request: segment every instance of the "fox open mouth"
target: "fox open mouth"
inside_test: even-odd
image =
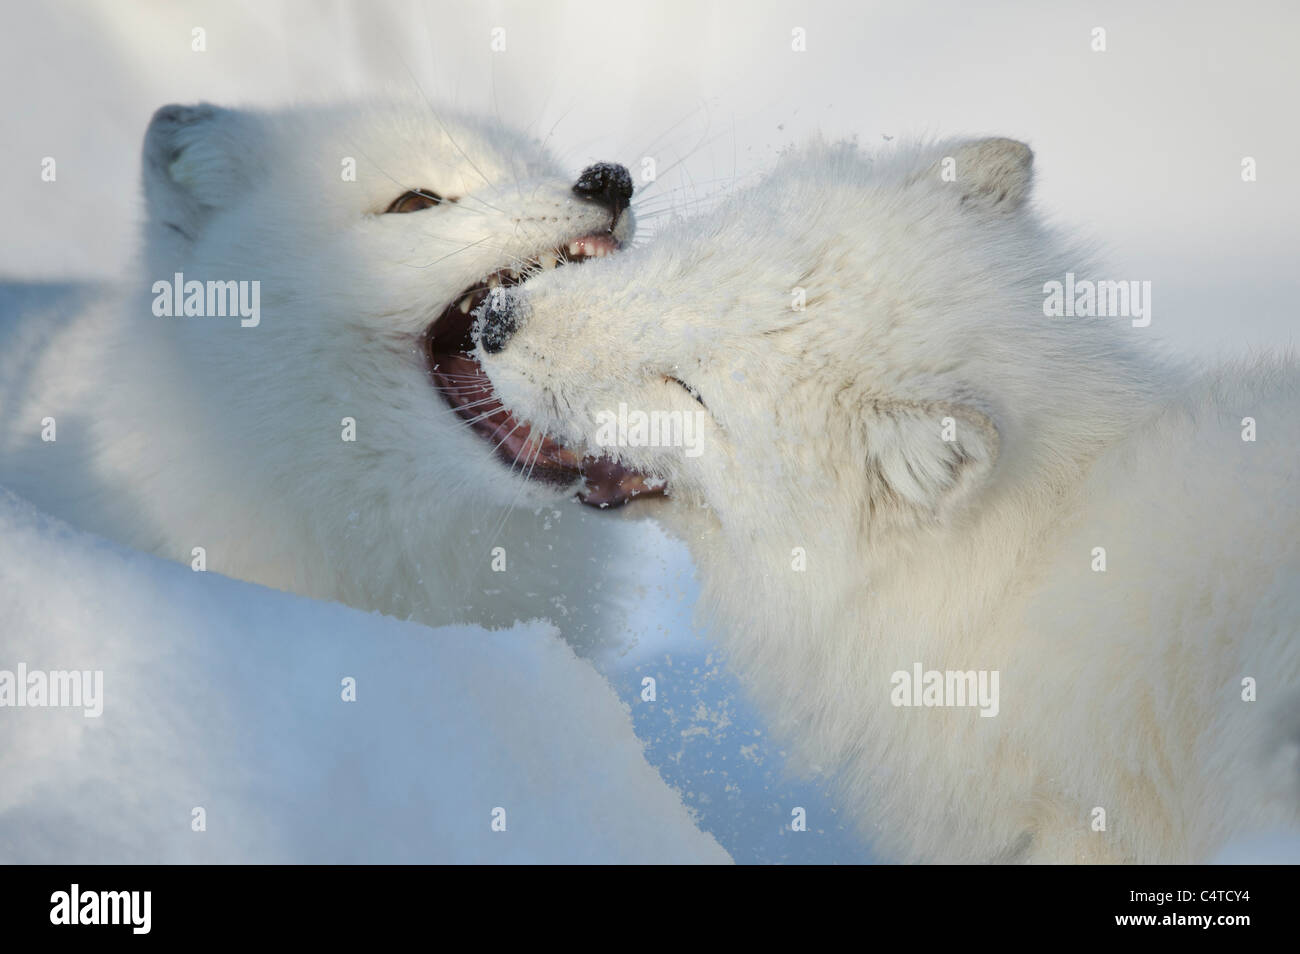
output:
[[[577,497],[585,504],[600,508],[618,507],[637,497],[664,495],[663,485],[606,457],[582,457],[547,436],[536,437],[528,424],[519,422],[496,397],[494,387],[475,356],[474,328],[481,308],[494,288],[520,284],[543,271],[612,254],[620,246],[608,233],[580,237],[533,260],[502,269],[460,293],[425,332],[425,351],[434,385],[453,410],[482,438],[491,444],[499,459],[526,478],[565,487],[583,481]]]

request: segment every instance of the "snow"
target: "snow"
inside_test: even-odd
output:
[[[864,863],[874,859],[850,820],[836,813],[824,779],[798,779],[789,769],[786,750],[767,733],[762,718],[708,635],[693,624],[692,614],[700,591],[687,548],[650,521],[638,524],[632,563],[642,575],[631,588],[636,595],[627,608],[631,621],[626,643],[616,652],[602,653],[594,660],[621,698],[630,705],[637,735],[645,741],[647,759],[693,808],[703,829],[714,835],[738,863]],[[805,832],[791,830],[792,810],[803,808],[808,823]],[[655,701],[642,700],[643,679],[654,678]]]
[[[6,863],[197,862],[728,862],[727,852],[698,828],[679,797],[646,761],[625,707],[591,664],[578,658],[547,623],[530,621],[496,633],[468,626],[435,629],[309,600],[134,553],[61,524],[0,490],[0,670],[103,670],[103,714],[88,718],[81,708],[0,708],[0,859]],[[493,811],[505,809],[505,831],[492,831]],[[355,679],[355,702],[344,701],[343,680]],[[203,808],[206,831],[192,830],[195,808]]]

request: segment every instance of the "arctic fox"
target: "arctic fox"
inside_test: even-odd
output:
[[[593,514],[539,507],[533,487],[511,479],[526,432],[486,406],[487,383],[468,354],[473,313],[495,287],[507,287],[544,270],[612,253],[634,233],[630,178],[623,167],[601,163],[575,177],[563,173],[537,143],[506,129],[419,103],[379,102],[264,112],[167,105],[153,116],[143,146],[144,240],[138,267],[115,286],[62,297],[0,292],[0,469],[0,483],[75,524],[142,549],[227,575],[433,624],[461,621],[500,626],[521,618],[549,616],[579,645],[608,636],[612,564],[595,556]]]
[[[1068,275],[1099,279],[1082,254],[1040,223],[1029,207],[1033,154],[1015,140],[991,139],[912,146],[870,158],[848,145],[814,145],[786,158],[766,181],[612,261],[541,277],[486,307],[476,352],[504,407],[572,459],[624,468],[617,486],[592,489],[576,472],[566,492],[600,505],[622,504],[654,487],[668,497],[631,505],[674,526],[693,548],[703,583],[702,608],[775,729],[795,742],[806,768],[835,774],[847,808],[887,858],[924,861],[1179,862],[1208,859],[1235,834],[1295,828],[1300,821],[1300,526],[1295,505],[1300,379],[1290,356],[1203,372],[1174,365],[1142,345],[1152,301],[1141,316],[1055,317],[1052,299]],[[697,421],[696,453],[676,428],[661,423]]]

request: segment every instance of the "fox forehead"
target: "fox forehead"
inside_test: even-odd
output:
[[[330,189],[342,198],[356,198],[368,204],[410,189],[430,190],[450,199],[477,193],[495,193],[538,178],[562,178],[562,173],[540,143],[512,129],[423,104],[381,102],[293,109],[259,115],[265,141],[249,143],[247,148],[265,153],[263,184],[293,194],[340,183],[349,185],[348,190]]]
[[[665,225],[651,244],[597,270],[557,277],[569,299],[597,301],[602,322],[655,323],[660,331],[656,350],[771,362],[784,360],[792,350],[835,366],[851,339],[867,337],[872,348],[853,352],[855,366],[871,366],[878,352],[906,350],[916,369],[960,359],[965,336],[991,324],[976,317],[1013,307],[1031,314],[1035,291],[1056,263],[1052,247],[1039,241],[1035,219],[1019,213],[1019,200],[999,181],[987,209],[980,208],[982,183],[967,170],[951,185],[942,176],[945,159],[958,155],[968,168],[982,159],[980,143],[944,142],[904,145],[893,153],[865,155],[848,146],[817,144],[789,153],[763,181],[739,190],[703,215]]]

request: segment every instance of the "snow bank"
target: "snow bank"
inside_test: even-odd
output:
[[[602,677],[540,622],[491,633],[474,627],[430,628],[280,593],[138,554],[70,529],[0,489],[0,671],[103,670],[103,715],[87,718],[82,708],[0,707],[0,862],[727,862],[727,854],[695,825],[680,799],[646,762],[626,712]],[[504,809],[505,831],[491,830],[495,809]],[[343,701],[347,678],[355,679],[356,701]],[[206,830],[194,831],[195,809],[202,809]]]

